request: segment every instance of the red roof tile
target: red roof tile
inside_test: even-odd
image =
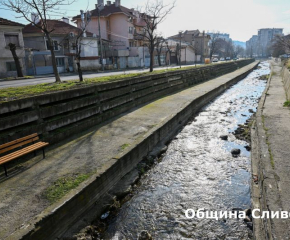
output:
[[[122,13],[132,17],[134,17],[133,12],[133,10],[122,6],[121,5],[116,7],[115,4],[110,4],[112,5],[105,5],[103,9],[100,12],[100,16],[106,17],[112,14],[117,13]],[[97,16],[98,16],[98,10],[96,9],[90,11],[92,17]],[[72,18],[74,19],[78,19],[82,17],[79,15],[76,16]]]
[[[78,34],[80,31],[80,29],[63,21],[57,20],[47,20],[48,29],[49,31],[53,30],[51,34],[54,35],[66,35],[70,33],[71,32],[75,32],[73,33]],[[23,34],[42,33],[41,29],[40,29],[32,24],[30,23],[23,28]],[[87,32],[87,36],[91,36],[94,35],[90,32]],[[40,24],[42,23],[38,23],[38,25]]]
[[[24,27],[25,25],[15,22],[2,18],[0,18],[0,25],[16,26]]]

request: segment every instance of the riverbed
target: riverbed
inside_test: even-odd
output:
[[[142,230],[146,230],[155,239],[252,239],[252,231],[242,219],[187,219],[184,212],[188,209],[205,209],[209,211],[230,211],[235,208],[244,209],[251,208],[250,186],[251,176],[251,155],[247,148],[249,143],[237,139],[233,133],[238,128],[239,124],[244,124],[255,112],[260,98],[268,81],[259,79],[259,77],[270,73],[269,62],[261,62],[259,67],[242,80],[206,106],[190,121],[170,143],[166,152],[161,161],[146,173],[142,178],[139,185],[134,190],[132,198],[122,206],[117,216],[111,220],[106,231],[101,239],[137,239]],[[240,149],[241,153],[235,157],[231,154],[231,149]],[[224,135],[228,136],[227,140],[220,139]]]

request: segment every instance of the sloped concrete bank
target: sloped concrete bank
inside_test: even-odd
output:
[[[57,143],[62,140],[66,139],[74,134],[106,121],[133,108],[164,96],[234,71],[253,62],[253,59],[217,64],[184,70],[169,71],[164,73],[125,79],[112,82],[97,84],[85,87],[53,93],[0,103],[0,144],[37,132],[40,136],[42,140],[52,143]]]
[[[283,211],[289,212],[289,161],[290,157],[289,144],[289,139],[290,129],[289,125],[290,113],[288,108],[282,106],[289,96],[290,73],[286,67],[282,68],[281,63],[272,61],[271,64],[271,74],[264,92],[262,96],[257,110],[255,122],[252,127],[251,131],[252,149],[252,173],[253,179],[251,184],[252,206],[253,209],[258,209],[262,212],[279,212],[279,217],[270,218],[266,215],[262,218],[253,218],[254,234],[254,239],[260,240],[283,239],[289,239],[290,225],[290,221],[288,217],[283,219],[280,214]]]
[[[287,100],[290,100],[290,74],[289,70],[285,65],[282,70],[282,77],[284,86],[286,93]]]
[[[264,127],[263,120],[263,108],[265,101],[267,92],[268,92],[272,76],[272,73],[268,80],[267,85],[259,102],[258,108],[257,110],[255,119],[252,125],[251,132],[251,146],[252,174],[251,189],[252,209],[267,210],[266,195],[264,186],[265,182],[263,170],[265,167],[265,163],[268,163],[266,168],[270,169],[270,156],[266,137],[267,135]],[[261,219],[253,218],[253,233],[254,239],[260,240],[271,239],[271,229],[269,219]]]
[[[182,126],[186,124],[192,115],[196,113],[203,106],[226,90],[228,88],[242,79],[256,67],[259,62],[255,62],[232,73],[206,83],[204,88],[200,87],[196,92],[192,89],[188,89],[183,92],[175,94],[176,101],[179,99],[183,101],[181,107],[172,112],[164,119],[151,129],[141,138],[137,140],[125,151],[116,156],[106,163],[104,167],[95,174],[87,181],[69,194],[65,198],[49,207],[30,221],[31,222],[15,232],[11,235],[11,239],[53,239],[60,236],[84,214],[94,206],[98,206],[101,204],[100,199],[124,176],[129,172],[158,144],[170,140]],[[95,215],[101,214],[101,207],[100,210],[95,212]]]

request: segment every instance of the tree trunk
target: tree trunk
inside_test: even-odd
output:
[[[47,40],[48,38],[49,45],[50,46],[48,46],[51,53],[51,57],[53,69],[55,77],[56,83],[60,83],[61,81],[58,71],[57,66],[56,60],[55,56],[54,47],[52,40],[49,34],[46,34]]]
[[[154,60],[154,46],[152,47],[150,47],[150,72],[153,72]]]
[[[17,72],[17,76],[20,77],[24,77],[22,70],[21,64],[16,52],[16,45],[11,43],[8,44],[8,45],[13,56]]]
[[[160,67],[161,65],[161,57],[160,59],[161,52],[159,52],[158,55],[158,63]]]
[[[83,76],[81,67],[80,62],[80,60],[77,60],[78,73],[80,82],[83,82]]]

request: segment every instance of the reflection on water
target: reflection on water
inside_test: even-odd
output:
[[[234,208],[240,208],[245,209],[250,208],[250,153],[244,148],[248,143],[236,139],[232,132],[237,129],[238,124],[243,124],[252,114],[250,109],[256,110],[259,98],[264,90],[266,82],[258,79],[260,75],[270,74],[268,62],[260,63],[261,68],[254,71],[241,81],[205,107],[201,111],[176,137],[170,144],[162,161],[148,172],[147,176],[143,179],[134,196],[131,200],[123,205],[119,214],[110,224],[108,229],[103,239],[137,239],[138,233],[146,229],[154,239],[249,239],[251,235],[250,231],[241,219],[214,220],[210,219],[185,219],[184,211],[189,208],[197,210],[203,208],[214,211],[218,210],[230,210]],[[239,157],[233,158],[230,151],[234,148],[242,149]],[[222,135],[229,135],[228,141],[224,141],[218,138]]]

